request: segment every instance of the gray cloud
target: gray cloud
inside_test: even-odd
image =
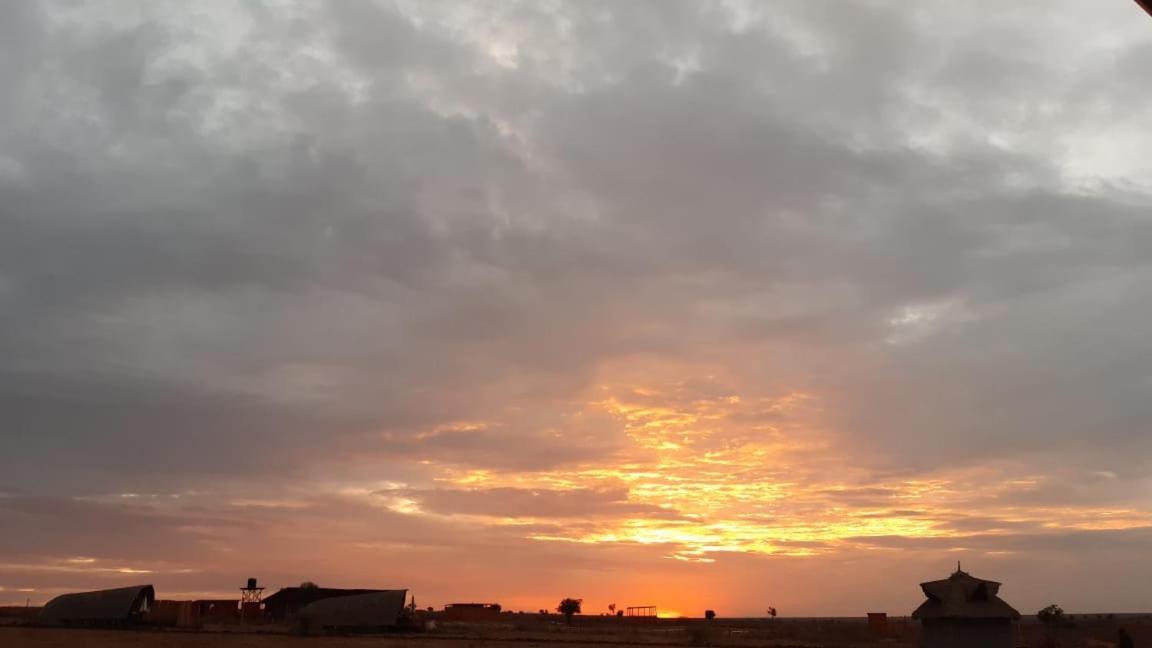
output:
[[[1009,535],[987,534],[958,535],[951,537],[870,536],[853,538],[852,541],[869,546],[916,550],[991,552],[1019,552],[1030,553],[1036,560],[1045,560],[1073,553],[1080,555],[1090,554],[1099,556],[1112,555],[1117,558],[1132,560],[1146,547],[1152,528],[1145,527],[1117,530],[1086,530],[1082,531],[1018,533]],[[989,527],[1004,526],[989,523]]]

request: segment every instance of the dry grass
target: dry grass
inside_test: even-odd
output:
[[[449,631],[416,635],[299,637],[283,633],[266,633],[154,630],[105,630],[72,628],[0,627],[0,646],[7,648],[63,648],[75,646],[86,648],[290,648],[297,646],[312,648],[354,648],[371,646],[375,648],[532,648],[557,645],[569,648],[607,648],[646,647],[779,648],[864,647],[872,645],[904,648],[913,644],[887,642],[883,644],[828,642],[814,638],[753,636],[743,633],[733,634],[720,627],[685,626],[679,627],[602,629],[586,632],[579,628],[517,630],[513,628],[479,628],[469,632],[458,628]]]
[[[863,622],[839,621],[744,622],[714,623],[691,621],[638,625],[592,622],[571,627],[561,624],[532,622],[526,619],[520,623],[494,624],[448,624],[428,633],[404,635],[298,637],[291,634],[287,626],[211,627],[198,631],[151,629],[115,630],[0,626],[0,647],[5,648],[325,648],[541,648],[548,645],[567,648],[831,648],[911,648],[916,645],[916,635],[912,624],[895,624],[893,636],[872,638]],[[1082,622],[1054,634],[1032,623],[1023,627],[1026,646],[1043,646],[1052,638],[1060,648],[1104,648],[1113,646],[1119,623],[1114,621]],[[1123,621],[1139,645],[1152,645],[1152,624],[1146,619]]]

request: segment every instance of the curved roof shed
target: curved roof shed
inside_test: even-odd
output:
[[[41,621],[54,624],[83,623],[113,623],[130,621],[148,611],[155,601],[155,591],[153,586],[149,584],[112,589],[66,594],[55,597],[45,605],[40,614]]]
[[[275,619],[282,619],[295,616],[307,605],[323,599],[351,596],[383,592],[388,590],[363,589],[324,588],[319,587],[290,587],[281,589],[275,593],[263,599],[264,608],[267,615]]]
[[[407,596],[407,590],[386,590],[372,593],[323,599],[308,604],[299,611],[299,617],[305,628],[313,630],[324,628],[379,628],[396,626],[400,622]]]

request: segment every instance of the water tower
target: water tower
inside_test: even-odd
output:
[[[240,608],[241,618],[243,620],[249,610],[259,612],[262,597],[263,587],[258,586],[256,578],[248,578],[245,587],[240,588],[241,594]]]

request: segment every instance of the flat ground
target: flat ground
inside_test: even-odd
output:
[[[394,635],[301,637],[287,634],[193,631],[73,629],[10,626],[0,628],[0,648],[346,648],[509,648],[542,648],[546,646],[562,646],[566,648],[620,648],[640,646],[644,648],[706,646],[741,648],[818,648],[822,646],[862,646],[883,645],[892,648],[911,647],[911,643],[828,643],[807,641],[799,638],[759,638],[750,641],[742,637],[717,637],[717,641],[685,628],[671,628],[650,632],[573,636],[562,633],[518,633],[515,637],[486,633],[455,634],[451,636],[423,635]]]
[[[686,621],[641,625],[614,624],[589,618],[584,625],[526,623],[454,625],[419,634],[300,637],[289,633],[287,627],[213,627],[198,631],[163,629],[104,630],[79,628],[54,628],[0,624],[0,648],[543,648],[547,646],[574,648],[911,648],[916,645],[916,624],[893,622],[886,637],[874,637],[862,621],[829,620],[729,621],[729,625],[719,622]],[[1022,624],[1022,639],[1025,646],[1057,645],[1061,648],[1112,648],[1120,626],[1127,628],[1139,646],[1152,646],[1152,623],[1148,617],[1117,620],[1098,620],[1085,618],[1055,632],[1031,622]]]
[[[471,644],[450,640],[414,640],[402,637],[357,636],[339,637],[302,637],[279,634],[261,634],[198,632],[92,630],[86,629],[15,628],[0,628],[0,645],[4,648],[256,648],[368,648],[462,648]],[[496,648],[496,643],[481,642]],[[519,647],[523,644],[511,644]]]

